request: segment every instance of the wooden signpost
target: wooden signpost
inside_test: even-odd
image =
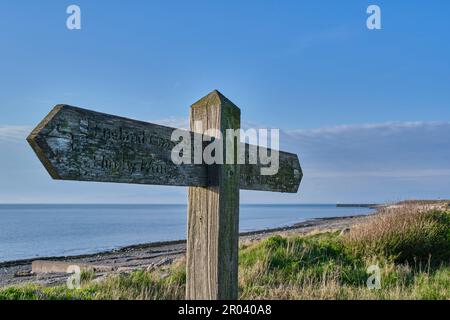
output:
[[[226,164],[185,163],[176,165],[172,160],[172,152],[178,141],[172,141],[172,133],[177,129],[100,113],[66,105],[58,105],[49,114],[32,132],[27,139],[34,151],[53,179],[64,180],[176,186],[189,186],[188,217],[186,299],[237,299],[238,289],[239,189],[293,193],[297,192],[303,175],[297,155],[274,150],[268,151],[279,153],[279,171],[273,175],[261,175],[261,169],[264,165],[259,158],[257,164]],[[214,91],[193,105],[190,110],[191,132],[186,132],[193,140],[204,132],[197,132],[200,122],[202,130],[217,129],[225,137],[227,129],[240,129],[240,109],[218,91]],[[248,159],[251,146],[245,144],[245,158]],[[195,149],[190,154],[195,155]]]

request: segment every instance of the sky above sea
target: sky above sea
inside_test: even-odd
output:
[[[281,132],[281,149],[299,154],[305,176],[298,195],[241,191],[241,203],[303,203],[382,202],[416,198],[448,198],[450,194],[450,27],[449,1],[330,1],[255,1],[123,1],[53,0],[43,1],[1,0],[0,8],[0,203],[186,203],[186,188],[180,188],[52,181],[24,139],[56,104],[64,103],[131,118],[179,127],[187,127],[189,105],[216,88],[241,108],[244,127],[279,128]],[[382,14],[382,30],[367,30],[367,6],[374,3],[380,6]],[[75,3],[81,8],[82,30],[66,29],[67,7]]]

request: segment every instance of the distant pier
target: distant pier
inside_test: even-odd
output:
[[[379,204],[337,204],[336,206],[340,208],[370,208],[374,209],[380,206]]]

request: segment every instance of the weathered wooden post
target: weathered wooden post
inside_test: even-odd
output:
[[[209,185],[205,187],[190,187],[188,194],[188,230],[187,253],[187,276],[186,293],[187,299],[237,299],[238,293],[238,253],[239,231],[239,198],[240,166],[231,164],[216,164],[208,167],[208,175]],[[190,119],[191,131],[201,134],[210,129],[217,129],[223,134],[214,138],[226,137],[226,129],[240,129],[240,109],[216,90],[190,107]],[[226,154],[226,143],[223,143],[223,155]]]
[[[232,142],[234,161],[230,164],[227,157],[230,145],[226,129],[240,129],[240,109],[216,90],[190,107],[192,131],[184,133],[191,141],[209,129],[218,129],[207,135],[224,138],[222,163],[216,164],[196,163],[195,159],[189,163],[175,164],[172,158],[174,149],[177,143],[172,136],[177,129],[106,114],[66,105],[57,105],[32,132],[27,139],[36,154],[53,179],[60,180],[87,181],[154,185],[189,186],[186,299],[237,299],[238,289],[239,189],[297,193],[303,175],[297,155],[240,143],[238,133]],[[237,164],[237,149],[243,146],[245,150],[245,159],[249,159],[251,149],[253,156],[275,152],[279,160],[279,169],[272,175],[262,175],[261,171],[265,164],[259,157],[256,163]],[[202,161],[205,146],[201,145],[200,149]]]

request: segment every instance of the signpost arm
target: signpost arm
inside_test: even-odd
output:
[[[190,187],[188,194],[188,217],[187,272],[186,298],[193,300],[205,299],[210,300],[232,300],[238,298],[238,256],[239,234],[239,198],[240,170],[238,164],[208,165],[208,177],[209,185],[205,187]],[[226,137],[226,129],[240,129],[240,109],[219,92],[214,91],[194,104],[190,110],[191,131],[202,134],[204,130],[217,129]],[[237,135],[236,147],[239,142],[239,136]],[[225,143],[223,157],[225,163]]]
[[[192,132],[185,132],[194,142],[194,163],[176,164],[172,158],[175,145],[173,134],[176,129],[65,105],[57,105],[33,131],[27,139],[46,169],[54,179],[63,180],[124,183],[151,185],[189,186],[186,297],[190,299],[233,300],[238,298],[239,193],[239,189],[297,193],[303,174],[297,155],[270,149],[270,154],[278,155],[276,163],[277,173],[271,176],[262,175],[261,171],[267,164],[260,159],[255,163],[238,163],[237,149],[242,151],[240,139],[240,122],[240,109],[218,91],[214,91],[194,104],[190,110]],[[269,153],[265,148],[246,145],[244,158],[249,158],[251,149],[257,148],[258,156]],[[233,128],[233,132],[226,131]]]

